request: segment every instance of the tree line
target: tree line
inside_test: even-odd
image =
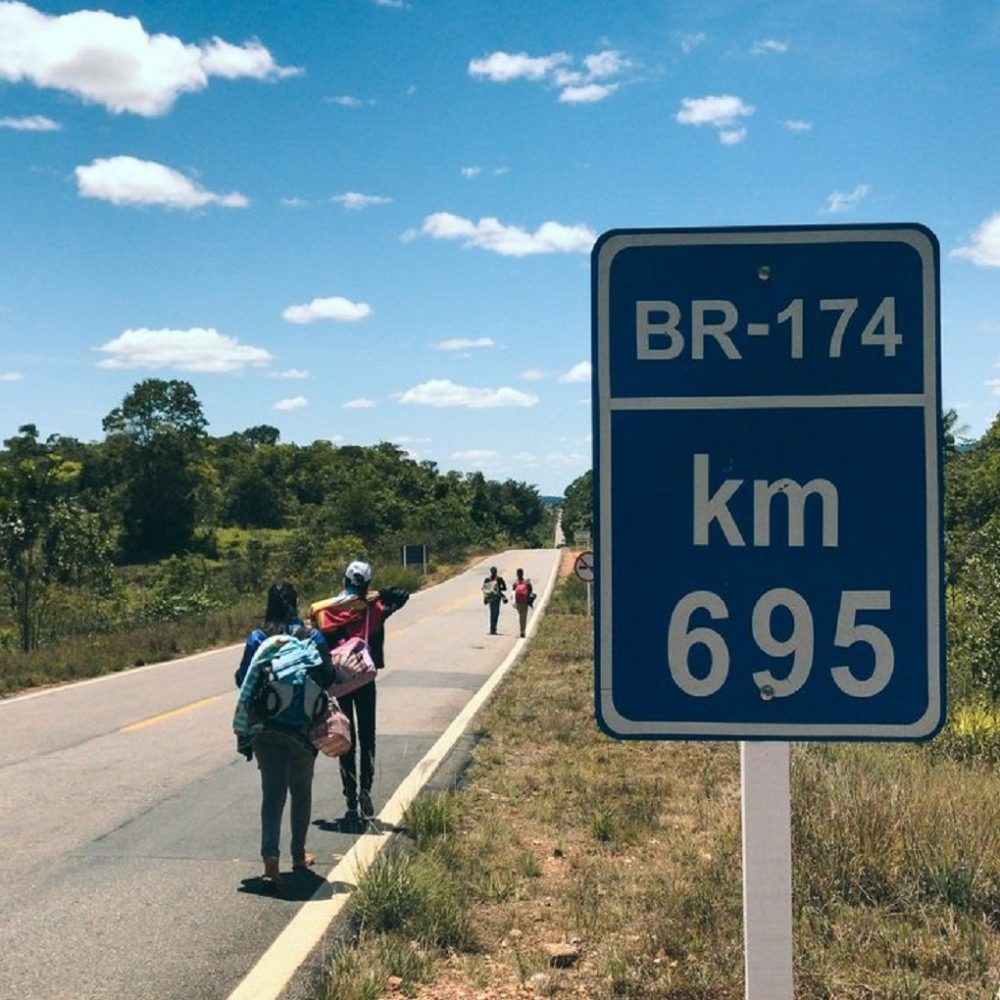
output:
[[[238,538],[240,583],[256,587],[277,546],[284,557],[274,569],[299,569],[299,576],[317,571],[318,562],[362,551],[395,562],[401,544],[427,544],[435,557],[446,561],[472,549],[502,544],[529,546],[549,544],[550,516],[536,488],[523,482],[487,480],[481,473],[441,472],[433,461],[416,461],[390,442],[364,447],[319,440],[304,446],[282,443],[275,427],[264,424],[221,437],[212,437],[194,388],[187,381],[150,379],[139,382],[103,420],[104,440],[86,443],[57,433],[42,441],[34,424],[23,425],[0,452],[0,543],[5,558],[0,576],[9,603],[9,627],[22,651],[32,650],[55,631],[58,618],[80,614],[107,614],[127,569],[167,561],[176,586],[192,575],[192,567],[234,556],[233,538]],[[140,570],[132,569],[132,580],[146,579]]]

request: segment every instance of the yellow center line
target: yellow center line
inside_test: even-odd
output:
[[[171,710],[139,721],[122,728],[119,732],[131,732],[136,731],[178,715],[197,709],[227,696],[226,694],[220,694],[208,697]]]

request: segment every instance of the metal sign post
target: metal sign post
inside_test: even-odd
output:
[[[595,706],[599,725],[616,738],[767,740],[743,748],[747,995],[791,997],[790,889],[790,866],[788,812],[787,740],[913,740],[931,737],[945,721],[941,535],[938,244],[931,232],[915,225],[611,231],[597,240],[592,257],[595,540],[598,592],[595,620]],[[768,963],[776,969],[774,981],[756,975]]]
[[[574,563],[574,573],[587,585],[587,610],[588,618],[592,617],[593,602],[592,597],[592,586],[594,578],[594,555],[592,551],[586,551],[579,554]]]

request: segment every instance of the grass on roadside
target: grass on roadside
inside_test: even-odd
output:
[[[34,687],[67,682],[114,672],[149,663],[165,661],[198,651],[243,641],[250,626],[260,615],[260,600],[245,599],[232,606],[175,621],[165,621],[155,624],[137,624],[127,633],[112,632],[87,636],[70,636],[59,642],[28,653],[9,651],[0,653],[0,698]]]
[[[735,998],[743,996],[743,966],[738,745],[708,742],[615,742],[598,732],[593,721],[591,635],[583,588],[571,583],[557,593],[525,659],[517,665],[477,721],[481,738],[461,788],[418,798],[407,813],[405,846],[365,876],[354,899],[355,943],[337,951],[326,997],[504,998],[522,995],[648,998]],[[807,744],[794,746],[792,760],[796,995],[801,998],[994,997],[1000,979],[1000,782],[992,772],[920,746]]]

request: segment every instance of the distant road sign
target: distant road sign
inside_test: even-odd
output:
[[[858,227],[615,231],[600,237],[592,256],[596,548],[601,558],[595,652],[597,717],[608,733],[623,737],[746,739],[919,739],[933,734],[944,720],[944,677],[940,536],[938,248],[934,234],[916,225]]]
[[[594,569],[594,555],[592,551],[587,551],[578,555],[574,563],[574,573],[584,582],[589,583],[593,582],[595,576]]]

